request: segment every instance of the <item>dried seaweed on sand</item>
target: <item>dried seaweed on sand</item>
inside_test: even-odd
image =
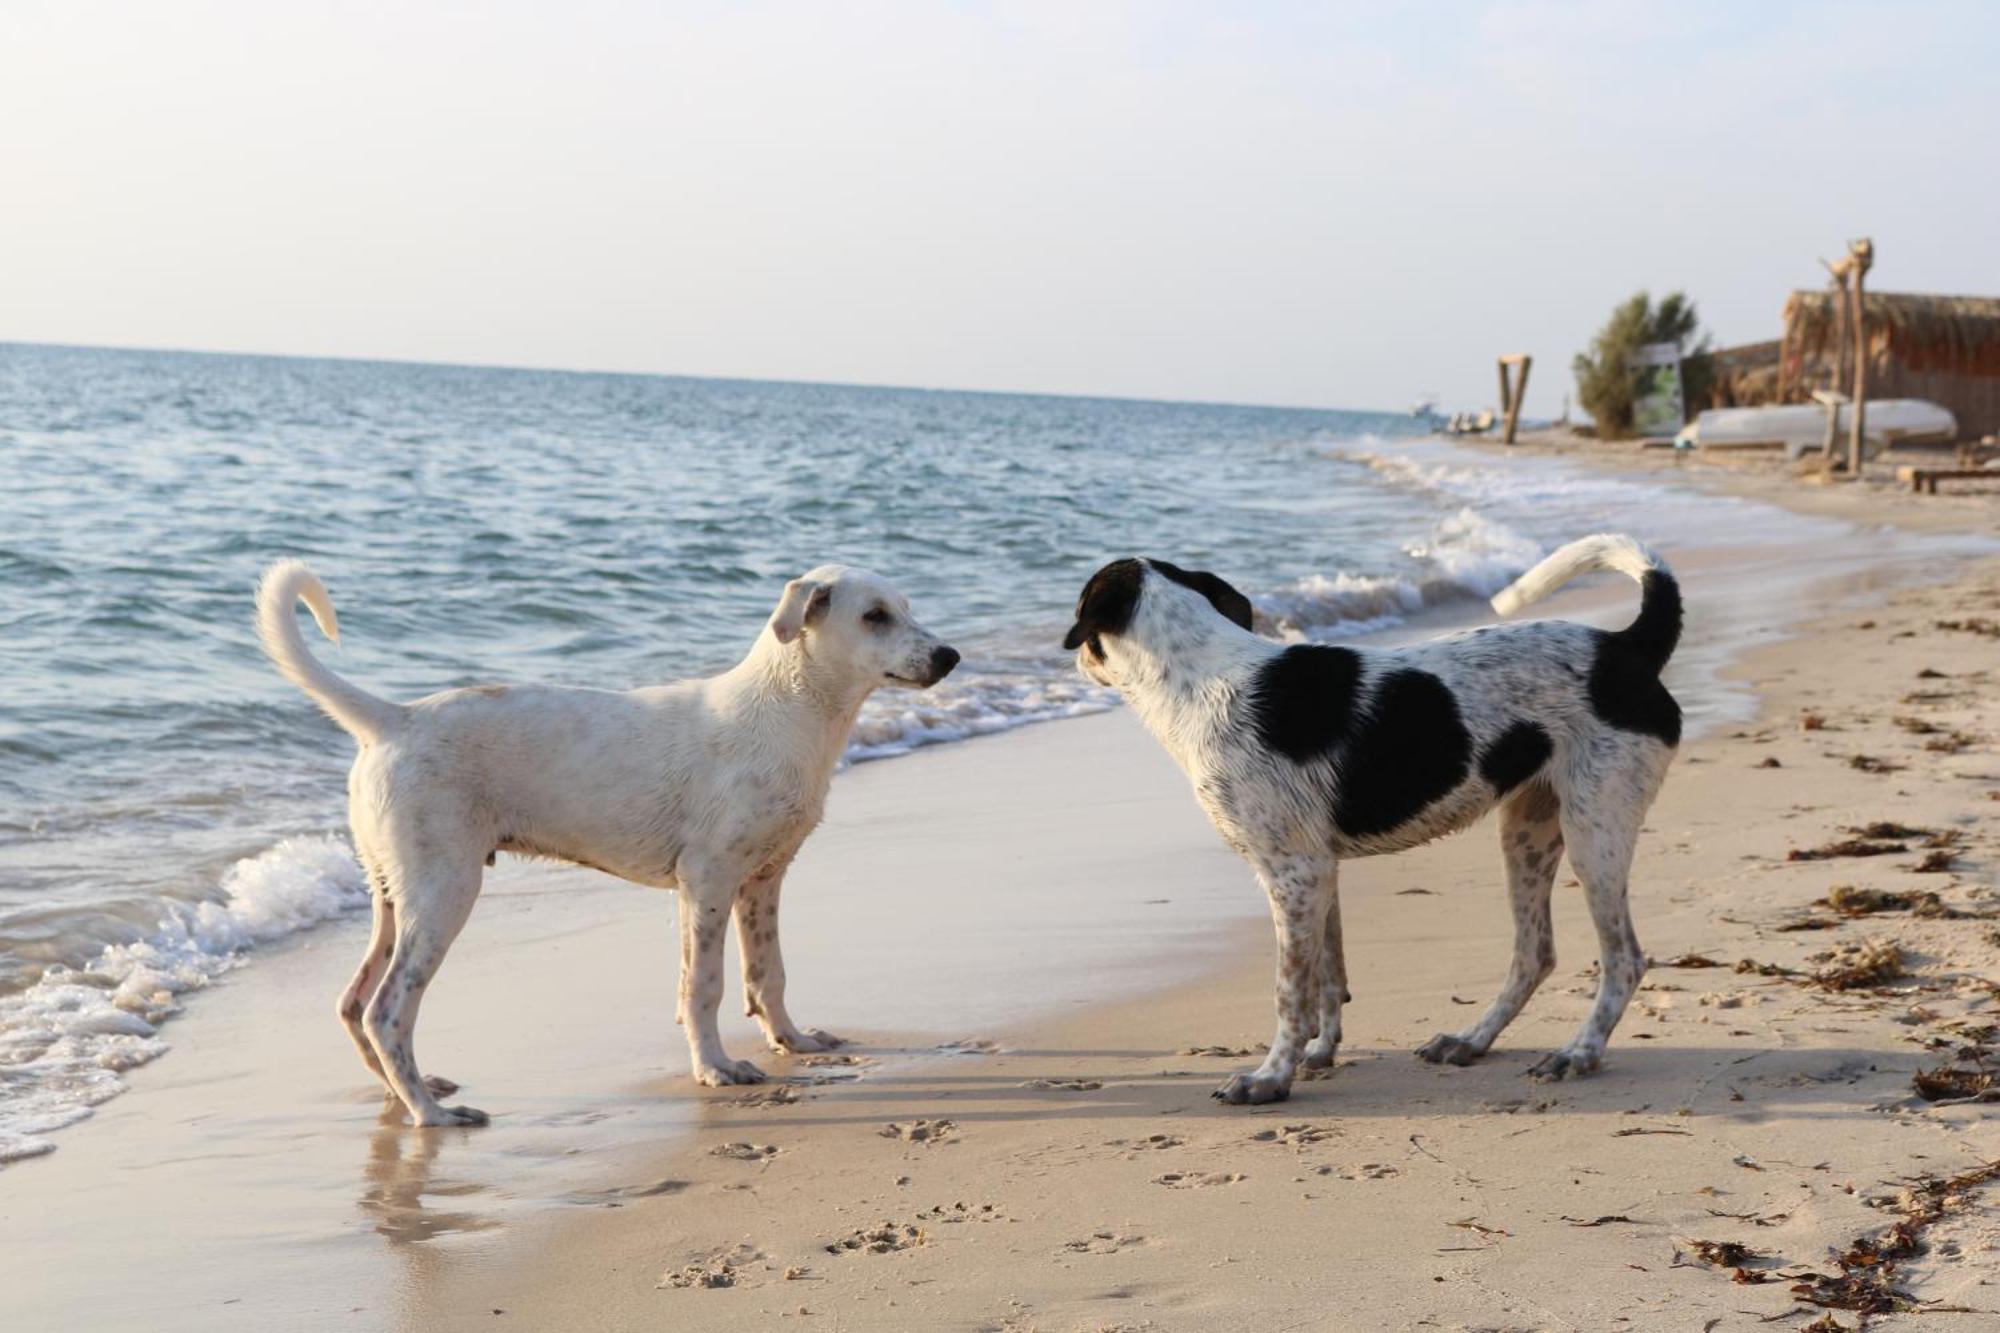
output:
[[[1812,975],[1811,982],[1823,989],[1841,991],[1876,987],[1907,975],[1906,960],[1901,946],[1893,940],[1871,940],[1844,947],[1836,953]]]

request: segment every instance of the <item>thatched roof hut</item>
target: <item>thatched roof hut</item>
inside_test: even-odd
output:
[[[1691,410],[1761,405],[1778,401],[1781,341],[1773,340],[1712,350],[1699,356],[1706,361],[1707,373],[1699,381],[1705,390],[1705,401],[1691,404]]]
[[[2000,298],[1866,292],[1863,317],[1870,357],[1868,396],[1923,398],[1950,408],[1958,419],[1961,437],[1974,438],[2000,430]],[[1784,334],[1780,345],[1777,401],[1803,401],[1814,388],[1833,386],[1846,317],[1830,290],[1793,291],[1783,310]]]

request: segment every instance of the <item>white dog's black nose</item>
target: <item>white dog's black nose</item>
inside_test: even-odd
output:
[[[942,646],[934,650],[931,659],[931,675],[930,680],[933,684],[947,676],[961,660],[961,655],[954,649],[948,646]]]

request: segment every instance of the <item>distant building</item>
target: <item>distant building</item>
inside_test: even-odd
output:
[[[1952,411],[1962,440],[2000,433],[2000,298],[1867,292],[1864,317],[1870,355],[1867,391],[1869,398],[1924,398]],[[1709,355],[1704,405],[1721,407],[1809,401],[1814,388],[1851,388],[1851,351],[1837,386],[1835,349],[1845,340],[1845,313],[1837,311],[1831,291],[1794,291],[1785,303],[1781,339],[1716,350]]]

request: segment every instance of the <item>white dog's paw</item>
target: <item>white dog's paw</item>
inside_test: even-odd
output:
[[[819,1053],[835,1049],[845,1044],[843,1039],[820,1029],[811,1029],[787,1034],[776,1034],[769,1039],[773,1050],[795,1054]]]
[[[417,1114],[413,1118],[419,1127],[483,1126],[489,1124],[489,1117],[484,1111],[465,1106],[439,1106],[433,1109]]]
[[[720,1087],[766,1082],[767,1075],[754,1064],[746,1060],[734,1060],[720,1065],[698,1066],[694,1072],[697,1080],[703,1086]]]
[[[1471,1065],[1484,1054],[1473,1043],[1455,1034],[1441,1033],[1436,1035],[1415,1052],[1419,1058],[1433,1064],[1446,1063],[1459,1066]]]
[[[1232,1105],[1273,1103],[1288,1099],[1291,1089],[1289,1080],[1281,1080],[1274,1075],[1257,1071],[1233,1076],[1212,1094],[1215,1098]]]
[[[1594,1072],[1600,1067],[1602,1052],[1588,1048],[1571,1046],[1548,1055],[1527,1072],[1538,1078],[1553,1081],[1560,1080],[1567,1076],[1583,1076]]]
[[[460,1090],[461,1085],[455,1081],[443,1076],[425,1075],[423,1081],[427,1090],[431,1092],[433,1096],[440,1097],[450,1096]]]

